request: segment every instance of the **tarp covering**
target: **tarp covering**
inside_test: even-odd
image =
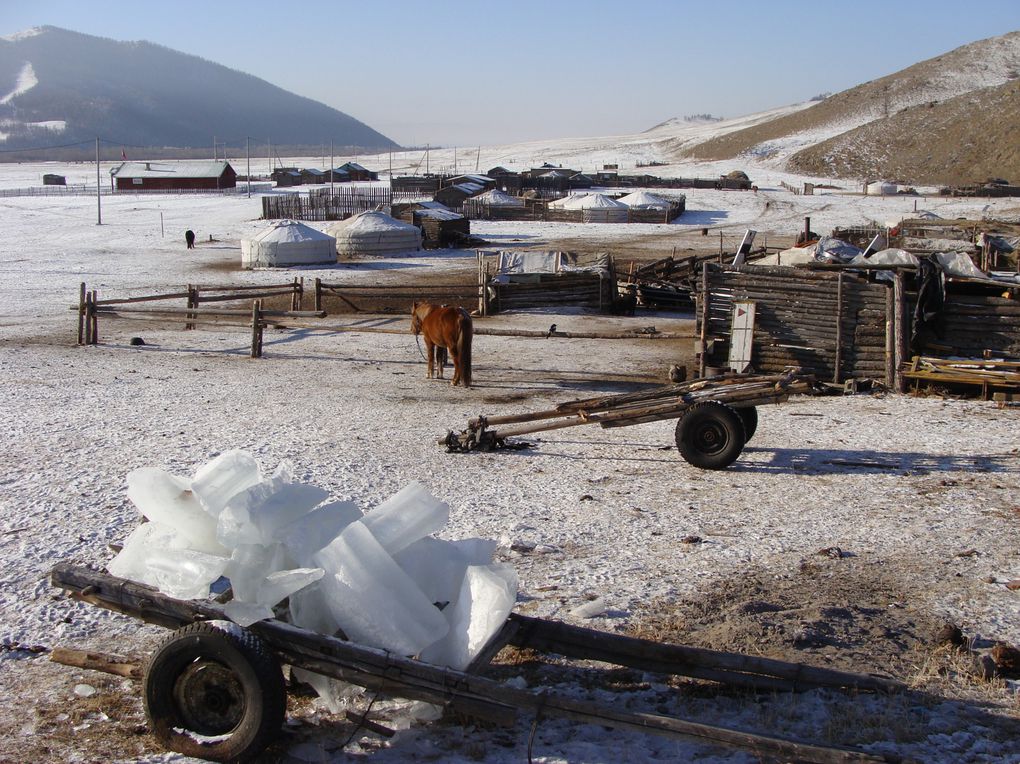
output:
[[[385,213],[377,211],[367,211],[333,224],[326,230],[336,238],[336,251],[340,254],[360,254],[383,255],[417,251],[421,249],[421,232],[416,226],[396,220]]]
[[[532,274],[585,271],[608,271],[611,259],[607,253],[598,253],[586,255],[556,251],[500,251],[497,270],[498,280],[511,274]]]
[[[867,195],[871,196],[876,195],[892,195],[897,193],[899,187],[895,184],[884,181],[876,181],[867,185],[866,190]]]
[[[274,223],[251,238],[241,241],[242,267],[248,268],[261,267],[275,267],[321,263],[334,263],[336,259],[336,242],[334,238],[303,223],[291,220],[282,220]]]

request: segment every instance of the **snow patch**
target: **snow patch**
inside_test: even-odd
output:
[[[0,104],[8,104],[14,98],[25,93],[39,83],[31,63],[26,61],[19,72],[16,82],[15,89],[0,99]]]

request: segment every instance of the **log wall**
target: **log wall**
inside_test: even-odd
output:
[[[869,281],[859,273],[809,270],[801,268],[768,266],[722,267],[705,263],[698,287],[698,329],[705,348],[701,355],[701,369],[727,366],[733,300],[747,300],[757,303],[751,365],[759,373],[779,373],[789,366],[798,366],[824,380],[837,381],[867,377],[885,380],[892,387],[897,368],[908,362],[911,351],[907,348],[916,296],[911,273],[898,275],[905,287],[898,302],[889,283]],[[950,284],[943,315],[942,336],[925,330],[920,347],[912,349],[928,355],[1020,358],[1020,302],[999,296],[964,294]]]
[[[529,276],[527,280],[518,280],[507,283],[492,282],[487,285],[487,312],[494,312],[540,307],[578,306],[602,309],[607,309],[612,305],[615,286],[613,278],[589,272],[538,274]]]

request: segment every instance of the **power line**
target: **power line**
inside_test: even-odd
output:
[[[0,149],[0,153],[4,154],[15,153],[21,153],[37,151],[43,151],[64,148],[68,148],[94,144],[94,141],[82,141],[82,142],[58,145],[34,147],[35,148],[9,149]]]

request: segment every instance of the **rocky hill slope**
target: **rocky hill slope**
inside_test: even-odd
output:
[[[1002,123],[1015,116],[1008,84],[1020,79],[1020,31],[979,41],[837,94],[800,111],[691,146],[680,147],[676,158],[709,160],[734,158],[743,155],[791,161],[788,166],[826,176],[890,175],[916,182],[949,182],[974,177],[973,157],[985,157],[984,166],[995,166],[999,169],[977,171],[978,175],[1011,173],[1020,176],[1011,166],[999,167],[994,161],[1005,161],[1014,153],[1003,140],[1012,134]],[[928,153],[920,149],[933,141],[946,144]],[[899,153],[916,141],[919,149],[899,157]],[[970,127],[966,118],[968,97],[973,104]],[[988,114],[982,103],[1007,111]],[[947,131],[944,136],[934,134],[939,129]]]

